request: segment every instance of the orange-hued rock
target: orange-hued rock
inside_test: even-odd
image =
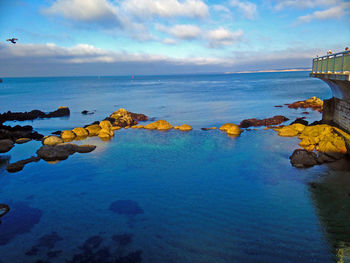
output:
[[[43,139],[42,144],[46,145],[50,145],[51,146],[56,145],[60,143],[63,143],[64,142],[62,138],[55,136],[48,136]]]
[[[120,109],[114,112],[109,117],[114,119],[114,121],[113,125],[116,126],[124,127],[129,126],[129,127],[137,124],[137,121],[132,118],[132,114],[125,109],[121,108]]]
[[[98,124],[92,124],[94,125],[90,125],[85,128],[88,130],[89,134],[89,136],[98,136],[99,132],[100,132],[101,128]]]
[[[84,128],[80,127],[76,127],[78,128],[74,128],[72,131],[76,134],[77,137],[87,137],[89,134],[88,130]]]
[[[101,128],[102,129],[109,130],[113,127],[112,126],[111,122],[107,120],[104,120],[100,122],[99,125]]]
[[[101,129],[98,135],[100,138],[109,138],[113,137],[114,134],[112,130],[110,129],[111,130],[105,129]]]
[[[238,125],[231,123],[227,123],[223,125],[219,128],[222,131],[226,132],[228,135],[233,136],[239,136],[241,132],[241,131]]]
[[[174,126],[174,129],[182,131],[189,131],[193,129],[190,125],[184,124],[179,126]]]
[[[69,130],[65,130],[63,131],[62,131],[61,135],[60,135],[63,140],[66,141],[70,141],[75,140],[73,139],[77,136],[76,135],[73,131]]]
[[[133,129],[139,129],[144,128],[144,125],[135,125],[130,127]]]
[[[323,110],[323,101],[320,99],[316,97],[312,97],[312,98],[302,101],[298,101],[293,103],[287,106],[290,108],[298,109],[299,108],[310,108],[317,111],[322,112]]]
[[[160,120],[156,121],[152,123],[148,124],[144,126],[145,129],[158,130],[169,130],[173,128],[173,126],[166,121],[164,120]]]
[[[118,130],[120,130],[122,128],[118,126],[112,126],[111,130],[113,131]]]

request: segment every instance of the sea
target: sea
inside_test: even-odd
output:
[[[6,164],[33,156],[42,144],[39,140],[17,145],[10,151],[0,155],[0,203],[10,206],[10,211],[0,218],[0,263],[50,262],[183,263],[236,263],[265,262],[269,263],[338,262],[350,262],[350,170],[347,161],[341,165],[328,164],[305,169],[297,169],[290,164],[289,156],[299,147],[297,138],[279,137],[275,131],[262,128],[244,130],[239,137],[233,138],[218,130],[205,131],[200,128],[218,127],[227,122],[239,124],[243,119],[268,117],[283,115],[290,119],[285,125],[304,115],[309,123],[322,119],[321,113],[303,109],[289,109],[285,104],[315,96],[325,99],[333,97],[330,88],[321,80],[309,77],[309,72],[299,72],[149,76],[133,76],[4,78],[0,86],[0,112],[40,110],[48,112],[63,106],[70,107],[70,117],[5,122],[6,125],[32,125],[40,134],[49,135],[54,131],[71,129],[102,120],[121,107],[133,112],[146,114],[152,120],[165,119],[173,125],[189,124],[194,128],[190,132],[135,129],[120,129],[109,142],[93,137],[74,143],[97,145],[96,151],[84,154],[77,153],[63,161],[30,163],[19,173],[7,173]],[[92,114],[82,115],[82,110],[87,110]]]

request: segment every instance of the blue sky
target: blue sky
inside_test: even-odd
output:
[[[0,0],[0,76],[101,75],[165,74],[219,72],[234,72],[246,70],[254,70],[310,67],[312,57],[325,54],[327,50],[340,51],[350,44],[350,1],[340,0],[263,0],[259,1],[231,0],[223,1],[193,0],[74,0]],[[20,40],[14,45],[5,39],[15,37]]]

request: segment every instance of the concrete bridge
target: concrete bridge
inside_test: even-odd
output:
[[[313,59],[312,73],[309,75],[312,77],[318,78],[326,82],[332,90],[333,98],[324,101],[324,107],[322,120],[326,123],[337,126],[350,133],[350,49],[345,51],[316,58]]]

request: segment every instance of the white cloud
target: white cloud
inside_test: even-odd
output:
[[[207,39],[208,37],[210,47],[218,47],[227,45],[231,45],[241,40],[243,36],[243,31],[240,29],[234,32],[220,27],[219,28],[207,32]]]
[[[341,0],[275,0],[276,4],[274,7],[276,10],[280,10],[291,7],[299,9],[312,8],[318,7],[331,6],[339,3],[343,1]]]
[[[197,38],[201,35],[201,30],[198,26],[187,24],[183,24],[179,25],[175,25],[175,26],[169,28],[162,25],[157,25],[156,28],[160,31],[165,32],[171,35],[176,38],[185,40],[189,40]]]
[[[169,45],[173,45],[177,43],[178,42],[174,39],[170,38],[167,38],[163,40],[162,43]]]
[[[119,13],[118,8],[106,0],[58,0],[49,7],[43,10],[45,14],[59,15],[72,20],[87,22],[110,22],[114,21],[115,22],[120,23]]]
[[[305,15],[306,16],[301,16],[297,19],[299,23],[309,22],[315,19],[318,20],[330,19],[335,18],[339,18],[346,15],[350,13],[350,2],[346,3],[345,2],[340,4],[322,11],[316,11],[311,14]]]
[[[254,19],[257,13],[257,6],[253,3],[247,1],[231,0],[229,4],[233,7],[237,7],[242,14],[247,18],[250,19]]]
[[[141,18],[150,16],[171,17],[181,16],[186,17],[206,17],[208,14],[208,7],[203,1],[199,0],[186,0],[181,2],[177,0],[124,0],[121,5],[126,12],[137,16]]]

